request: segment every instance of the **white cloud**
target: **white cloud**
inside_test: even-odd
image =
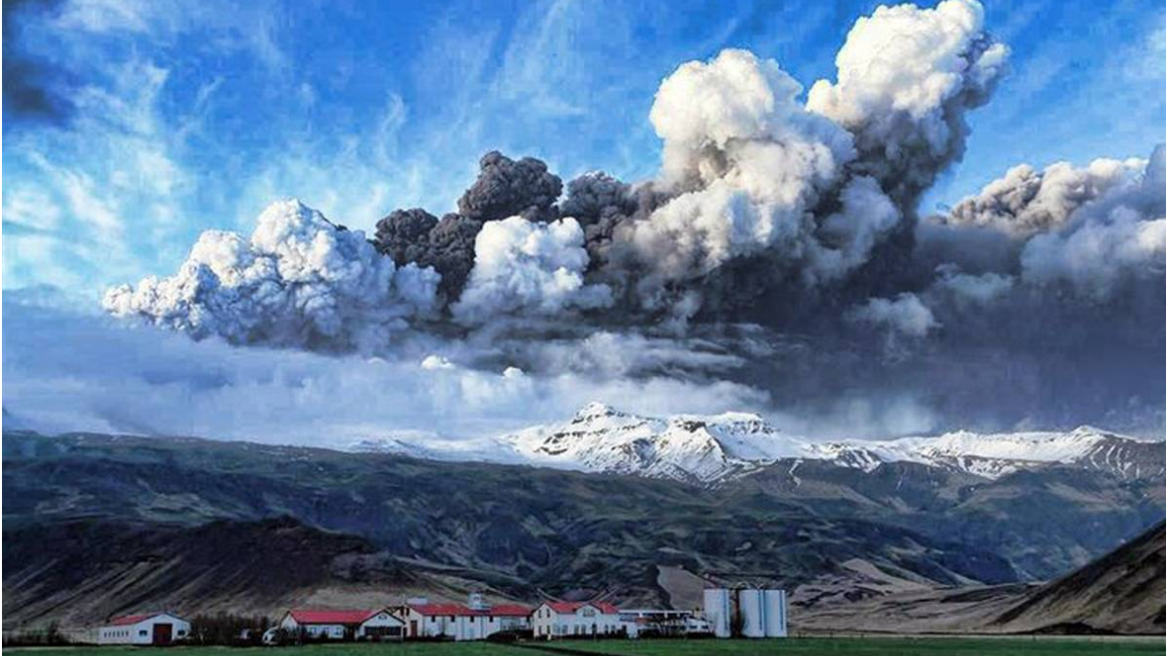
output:
[[[1118,285],[1131,278],[1162,279],[1165,272],[1165,219],[1144,220],[1125,208],[1114,210],[1108,221],[1088,221],[1076,230],[1064,234],[1048,233],[1036,236],[1028,242],[1021,259],[1024,281],[1036,284],[1067,282],[1080,292],[1099,301],[1107,300]]]
[[[1014,286],[1015,279],[1011,276],[995,273],[987,273],[979,275],[972,275],[951,270],[944,271],[933,287],[949,291],[961,304],[985,305],[991,303],[1009,292]]]
[[[878,7],[872,15],[857,20],[836,58],[837,81],[819,80],[811,87],[807,102],[808,108],[830,118],[854,133],[867,170],[888,187],[902,186],[914,195],[929,186],[940,169],[963,153],[966,128],[963,117],[966,110],[984,102],[1005,69],[1008,50],[1004,45],[990,43],[983,30],[984,12],[977,0],[946,0],[929,10],[909,4]]]
[[[871,298],[866,303],[852,309],[847,316],[853,321],[867,323],[886,328],[900,334],[918,338],[926,336],[929,332],[939,326],[931,310],[913,293],[902,293],[891,299]]]
[[[233,343],[372,352],[388,347],[392,333],[404,331],[408,318],[433,312],[439,274],[410,264],[397,269],[391,259],[378,254],[360,231],[339,230],[322,215],[295,200],[273,203],[260,217],[249,241],[234,233],[210,230],[202,234],[176,275],[162,279],[147,277],[136,287],[125,285],[108,290],[103,305],[116,316],[141,317],[157,325],[186,332],[198,339],[217,335]]]
[[[808,112],[796,101],[802,87],[772,60],[760,60],[748,51],[726,50],[708,62],[688,62],[662,82],[649,117],[664,142],[662,174],[666,183],[683,192],[616,236],[631,243],[646,266],[667,280],[702,276],[734,257],[754,254],[779,244],[779,253],[795,261],[805,253],[811,227],[809,214],[822,192],[835,183],[841,167],[854,155],[849,135],[834,124]]]
[[[1040,172],[1025,164],[1012,168],[1002,177],[986,185],[979,194],[965,198],[954,207],[943,221],[954,225],[988,227],[1022,239],[1038,233],[1058,229],[1065,225],[1073,214],[1088,204],[1113,193],[1127,193],[1124,189],[1139,185],[1146,162],[1138,159],[1120,160],[1101,158],[1093,161],[1086,167],[1078,168],[1067,162],[1054,163]]]
[[[475,263],[460,299],[452,308],[455,317],[466,323],[485,322],[502,315],[513,314],[556,315],[568,310],[606,307],[613,301],[608,286],[584,283],[584,274],[590,260],[583,246],[584,234],[575,219],[565,218],[547,224],[530,221],[517,216],[484,224],[475,241]]]
[[[411,348],[403,348],[398,355],[370,358],[354,355],[334,357],[300,351],[231,347],[216,338],[196,342],[176,333],[127,326],[101,316],[83,316],[37,303],[21,304],[22,293],[5,293],[4,408],[24,425],[43,431],[83,430],[180,435],[339,446],[361,437],[374,437],[401,430],[420,430],[452,437],[478,437],[503,433],[539,421],[561,420],[589,401],[598,400],[645,413],[712,412],[762,408],[768,396],[745,385],[724,381],[690,382],[671,376],[597,379],[568,372],[536,376],[509,365],[477,369],[455,364],[441,351],[461,347],[427,340],[417,347],[430,351],[431,357],[413,357]]]

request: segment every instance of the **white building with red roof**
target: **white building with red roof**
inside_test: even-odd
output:
[[[482,640],[497,632],[528,629],[531,607],[515,604],[488,604],[478,595],[471,595],[472,604],[468,605],[453,603],[430,603],[422,598],[408,601],[399,613],[406,623],[405,634],[409,638],[450,639],[458,641]]]
[[[378,609],[344,610],[291,609],[286,613],[279,624],[280,628],[294,634],[302,632],[309,638],[333,640],[355,639],[362,640],[400,639],[403,635],[404,622],[392,611],[387,608]]]
[[[98,631],[98,644],[162,645],[166,645],[185,640],[190,636],[191,628],[190,622],[170,613],[163,612],[128,615],[111,618],[108,625],[101,627]]]
[[[575,636],[590,636],[624,634],[629,629],[621,619],[619,609],[607,602],[557,602],[553,601],[540,604],[533,613],[531,623],[534,637],[548,639]]]

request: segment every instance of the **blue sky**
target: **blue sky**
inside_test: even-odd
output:
[[[808,88],[818,78],[834,78],[833,57],[855,19],[872,11],[875,2],[676,2],[672,3],[512,2],[405,3],[396,2],[250,3],[241,8],[215,2],[173,4],[122,0],[68,0],[18,3],[15,44],[6,30],[6,73],[10,47],[36,66],[38,83],[62,102],[57,113],[10,111],[6,89],[4,168],[4,289],[50,284],[92,299],[107,285],[173,271],[199,232],[210,227],[249,231],[256,215],[271,201],[293,195],[349,227],[371,230],[377,219],[397,207],[422,206],[435,213],[446,212],[473,178],[480,154],[491,149],[543,158],[564,179],[594,168],[631,180],[653,176],[661,148],[646,117],[659,81],[683,61],[708,58],[724,47],[743,47],[775,60]],[[973,113],[967,157],[924,198],[924,210],[953,202],[1020,162],[1042,165],[1063,159],[1082,164],[1097,156],[1144,157],[1165,138],[1164,5],[1146,2],[988,2],[987,28],[1012,47],[1012,72],[989,105]]]

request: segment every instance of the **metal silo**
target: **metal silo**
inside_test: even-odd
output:
[[[765,621],[766,613],[762,590],[754,589],[743,589],[738,591],[738,601],[742,624],[742,636],[749,638],[761,638],[766,636],[766,625]]]
[[[779,638],[787,636],[787,603],[785,590],[770,589],[763,591],[763,603],[765,612],[764,619],[765,635],[769,638]]]
[[[727,638],[731,636],[731,622],[732,618],[729,589],[705,589],[703,593],[703,601],[705,618],[709,623],[716,638]]]

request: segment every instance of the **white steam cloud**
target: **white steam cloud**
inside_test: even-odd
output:
[[[886,328],[898,333],[913,337],[923,337],[939,326],[931,310],[913,293],[901,293],[892,299],[878,298],[869,299],[867,303],[852,309],[849,313],[849,318],[854,321],[868,323]]]
[[[1052,164],[1040,172],[1025,164],[1010,169],[1005,176],[986,185],[978,195],[965,198],[955,206],[945,220],[954,225],[992,228],[1010,235],[1023,238],[1063,227],[1074,212],[1114,190],[1137,184],[1146,163],[1140,160],[1096,159],[1084,168],[1077,168],[1065,161]]]
[[[1009,50],[1004,45],[991,42],[983,31],[983,7],[974,0],[946,0],[933,9],[922,9],[912,5],[880,6],[871,17],[859,18],[836,58],[837,83],[822,79],[813,85],[808,96],[808,108],[832,119],[856,135],[862,168],[888,187],[901,187],[909,196],[929,186],[939,170],[963,153],[965,134],[964,111],[984,103],[1003,72]]]
[[[662,83],[649,116],[664,143],[663,174],[665,185],[686,190],[632,227],[629,235],[616,234],[631,241],[642,259],[667,280],[701,277],[731,259],[775,246],[777,257],[795,260],[804,254],[803,244],[813,227],[811,212],[821,194],[835,183],[841,166],[854,156],[850,135],[831,122],[806,111],[796,99],[803,88],[772,60],[761,61],[746,50],[726,50],[708,63],[687,62]]]
[[[484,322],[498,315],[519,314],[556,315],[570,309],[604,308],[612,303],[611,290],[603,284],[584,284],[584,274],[590,258],[583,247],[584,235],[575,219],[567,218],[548,223],[537,223],[518,216],[486,223],[475,239],[475,264],[464,292],[452,309],[456,319],[468,323]]]
[[[962,245],[969,230],[998,233],[1010,239],[1008,261],[1018,260],[1012,270],[1020,272],[1022,282],[1039,286],[1062,285],[1093,302],[1105,301],[1131,282],[1164,277],[1165,241],[1165,154],[1162,146],[1155,149],[1148,160],[1097,159],[1081,169],[1063,161],[1046,167],[1041,173],[1026,165],[1013,168],[1003,177],[988,184],[980,194],[964,199],[947,216],[938,218],[939,224],[951,229],[950,238]]]
[[[1162,279],[1165,272],[1165,219],[1143,220],[1134,212],[1121,208],[1113,211],[1106,221],[1089,220],[1077,229],[1066,233],[1048,233],[1037,236],[1028,243],[1022,255],[1023,279],[1038,284],[1065,282],[1071,284],[1074,289],[1098,301],[1106,300],[1121,283],[1132,278]]]
[[[359,231],[342,230],[296,200],[276,202],[263,212],[249,241],[231,232],[209,231],[202,234],[177,274],[167,278],[146,277],[135,287],[125,285],[108,290],[104,300],[106,309],[117,316],[142,318],[157,325],[188,332],[195,338],[219,336],[233,343],[266,343],[281,346],[346,350],[368,350],[389,343],[390,334],[405,327],[405,318],[433,312],[439,276],[431,270],[409,265],[397,268],[391,259],[379,255]]]

